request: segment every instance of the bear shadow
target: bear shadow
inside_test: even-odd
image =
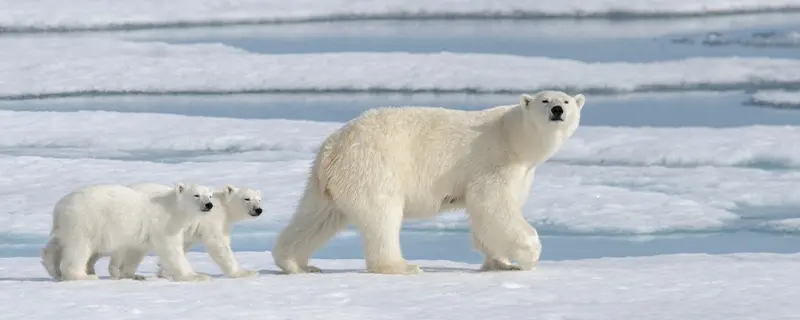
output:
[[[420,267],[423,271],[422,275],[429,273],[480,273],[479,269],[463,267]],[[310,275],[321,274],[370,274],[364,269],[322,269],[322,273],[305,273]],[[280,271],[268,269],[258,270],[259,275],[287,275]]]
[[[49,277],[0,277],[0,282],[60,282],[50,277]]]

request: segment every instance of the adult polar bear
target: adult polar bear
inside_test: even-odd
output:
[[[536,230],[524,219],[520,209],[527,199],[536,166],[548,159],[577,129],[585,99],[583,95],[571,96],[561,91],[541,91],[534,96],[522,95],[518,105],[499,106],[479,111],[463,111],[425,107],[383,108],[369,110],[330,135],[322,144],[311,169],[304,193],[290,222],[281,232],[272,254],[276,264],[286,273],[320,272],[318,268],[308,265],[311,254],[351,222],[360,233],[368,272],[387,274],[413,274],[422,272],[419,266],[407,264],[401,252],[399,236],[403,220],[428,218],[450,210],[465,208],[471,225],[473,246],[486,256],[481,270],[528,270],[534,267],[539,258],[541,247]]]

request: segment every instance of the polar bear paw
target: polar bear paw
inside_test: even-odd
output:
[[[481,265],[480,271],[521,271],[522,268],[497,259],[486,259],[482,266]]]
[[[424,272],[419,265],[414,264],[400,263],[397,264],[391,264],[393,265],[386,264],[370,267],[368,268],[368,272],[372,273],[381,274],[392,274],[407,275],[420,274]]]
[[[130,279],[138,281],[145,281],[146,279],[146,277],[142,275],[136,274],[135,274],[131,276]]]
[[[199,273],[195,273],[195,274],[184,275],[180,276],[174,276],[170,277],[172,281],[179,282],[197,282],[210,281],[212,277],[206,274]]]
[[[231,278],[240,278],[257,276],[259,273],[255,271],[248,270],[242,269],[240,269],[232,273],[228,276]]]
[[[93,280],[99,280],[99,278],[97,275],[87,274],[85,275],[62,275],[59,280],[62,281],[74,281]]]
[[[131,280],[142,281],[146,280],[146,277],[141,275],[135,274],[133,274],[131,275],[113,276],[113,274],[110,278],[110,279],[115,280],[129,279]]]
[[[302,268],[305,272],[310,273],[320,273],[323,271],[319,268],[314,266],[310,266],[310,265]]]

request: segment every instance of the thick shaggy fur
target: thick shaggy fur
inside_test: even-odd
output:
[[[122,185],[98,185],[81,188],[61,198],[54,207],[51,238],[42,252],[42,263],[53,278],[61,280],[94,280],[98,278],[94,272],[94,255],[111,255],[115,263],[109,263],[109,273],[113,279],[128,278],[142,280],[143,276],[134,273],[148,251],[155,251],[167,267],[170,279],[177,281],[190,281],[209,280],[208,276],[195,273],[183,253],[183,229],[193,220],[207,213],[212,207],[211,201],[212,189],[198,185],[185,185],[180,183],[168,192],[151,196]]]
[[[308,265],[311,255],[351,222],[361,235],[368,272],[387,274],[412,274],[421,272],[419,266],[407,264],[401,252],[399,237],[402,220],[430,218],[446,211],[462,208],[466,210],[471,225],[474,247],[486,256],[482,270],[505,270],[532,269],[540,257],[541,247],[536,230],[523,218],[521,208],[527,198],[536,166],[548,159],[577,129],[585,99],[582,94],[573,97],[559,91],[542,91],[533,96],[521,95],[519,104],[495,107],[479,111],[464,111],[426,107],[382,108],[369,110],[330,135],[322,144],[311,169],[304,193],[290,222],[280,234],[273,252],[275,263],[286,273],[320,272],[318,268]]]

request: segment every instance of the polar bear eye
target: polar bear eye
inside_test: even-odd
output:
[[[249,201],[252,199],[248,198],[244,198],[245,201]]]
[[[194,196],[194,197],[199,198],[199,195],[197,194],[195,195]]]
[[[566,100],[565,99],[564,104],[568,104],[569,102],[570,101]]]
[[[545,104],[549,103],[549,100],[546,99],[541,101],[543,102],[541,103],[545,103]]]

